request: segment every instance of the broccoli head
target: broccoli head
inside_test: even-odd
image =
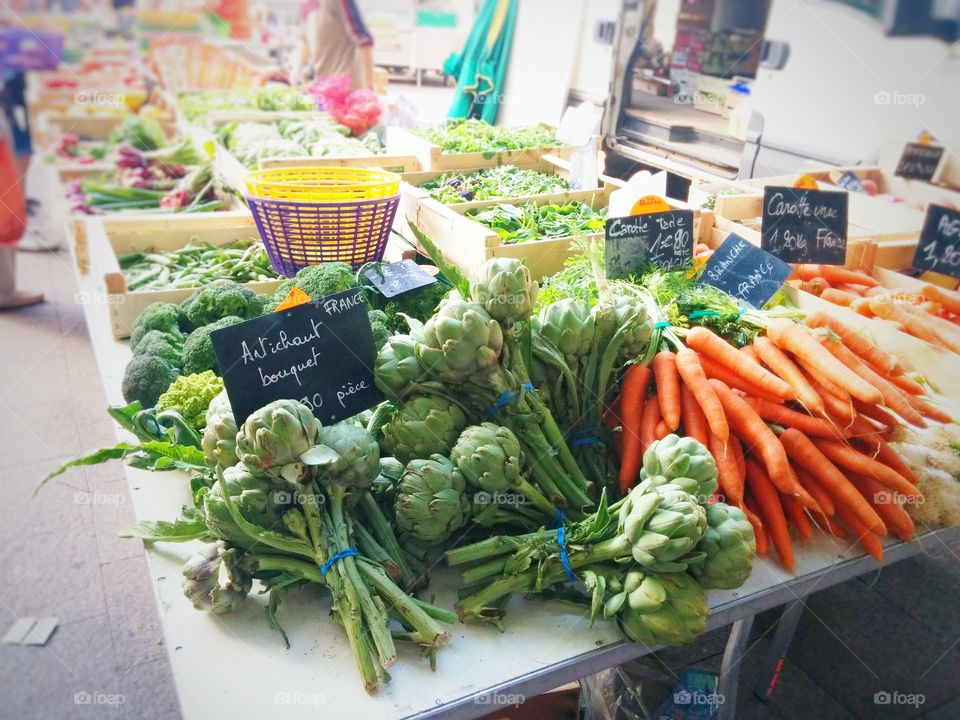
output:
[[[136,355],[126,367],[122,381],[122,394],[127,403],[139,401],[144,408],[154,407],[160,397],[179,376],[180,372],[178,368],[162,358],[155,355]]]
[[[288,286],[286,281],[276,291],[275,298],[282,302],[286,297],[292,287],[297,287],[313,299],[317,299],[342,292],[357,287],[354,271],[349,264],[338,262],[329,262],[304,268],[299,271]]]
[[[157,302],[149,305],[142,311],[133,324],[130,336],[131,349],[136,350],[137,346],[144,336],[152,330],[157,330],[174,335],[180,335],[179,324],[181,315],[179,306],[169,303]]]
[[[183,347],[182,356],[182,365],[184,373],[195,374],[209,370],[219,373],[211,337],[213,331],[234,325],[243,322],[243,318],[235,316],[228,316],[198,328],[188,335]]]
[[[273,296],[274,308],[285,300],[290,291],[295,286],[295,280],[289,279],[282,282],[277,288]]]
[[[384,306],[388,325],[394,333],[402,333],[407,331],[407,325],[403,318],[399,317],[400,313],[404,314],[424,322],[432,316],[438,304],[449,291],[450,287],[440,281],[430,285],[407,292],[389,300]]]
[[[179,367],[181,363],[181,355],[184,338],[178,331],[175,336],[171,331],[151,330],[141,337],[134,350],[134,355],[152,355],[162,358],[172,365]]]
[[[175,410],[197,430],[203,430],[206,423],[206,413],[210,403],[224,388],[223,380],[209,370],[201,373],[179,376],[158,399],[156,407],[161,410]]]
[[[395,334],[387,324],[387,316],[382,310],[372,310],[367,312],[370,323],[376,348],[378,352],[386,343],[389,338]]]
[[[263,312],[264,300],[250,289],[231,280],[220,279],[206,285],[194,292],[180,307],[190,329],[194,330],[229,316],[233,316],[248,319],[260,316]]]

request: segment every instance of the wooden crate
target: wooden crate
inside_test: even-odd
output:
[[[258,232],[250,214],[233,214],[228,217],[215,218],[204,214],[160,218],[155,217],[147,221],[128,216],[112,218],[104,217],[91,218],[85,223],[92,264],[103,277],[106,296],[104,301],[109,311],[113,333],[118,338],[127,337],[136,318],[146,306],[154,302],[182,303],[195,289],[174,289],[158,291],[129,291],[117,257],[121,253],[140,251],[171,250],[185,247],[192,239],[217,245],[244,238],[258,238]],[[272,294],[282,281],[273,280],[245,284],[260,294]]]
[[[414,204],[414,215],[407,215],[407,221],[429,237],[443,254],[446,259],[468,274],[487,260],[494,257],[510,257],[524,260],[535,280],[555,273],[562,269],[565,260],[574,253],[573,237],[551,238],[504,245],[496,232],[464,215],[468,210],[493,207],[504,202],[499,200],[477,202],[448,206],[428,197]],[[617,186],[607,183],[597,190],[537,196],[536,204],[580,200],[595,209],[606,207],[609,201],[609,195]],[[699,213],[694,209],[694,236],[698,237],[701,230]],[[604,231],[585,235],[582,239],[603,239]],[[673,209],[690,209],[686,204],[668,200]]]
[[[836,167],[810,163],[802,166],[800,172],[809,174],[819,181],[833,185],[835,178],[848,171],[861,180],[868,179],[876,183],[879,194],[872,199],[879,201],[885,201],[896,205],[896,199],[901,199],[912,209],[924,211],[929,203],[960,207],[960,190],[918,180],[912,180],[898,177],[893,174],[893,167],[869,166],[846,166]]]
[[[464,153],[443,153],[440,147],[402,128],[388,126],[386,143],[388,154],[413,155],[419,160],[421,171],[442,171],[459,170],[465,168],[481,168],[507,164],[528,167],[536,165],[542,155],[549,154],[568,160],[580,146],[566,146],[504,151],[493,154],[484,152]],[[551,126],[541,125],[553,130]]]

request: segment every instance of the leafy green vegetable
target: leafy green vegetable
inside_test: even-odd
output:
[[[197,430],[202,431],[206,423],[205,417],[210,402],[223,390],[224,384],[222,379],[211,370],[178,377],[159,398],[157,404],[157,410],[176,410]]]
[[[563,192],[568,191],[570,186],[566,180],[556,175],[523,169],[508,165],[485,169],[466,174],[454,172],[442,175],[421,185],[421,188],[428,191],[431,197],[445,204],[455,204],[465,202]]]
[[[221,142],[247,167],[256,167],[260,159],[283,157],[367,156],[384,152],[376,133],[368,133],[358,138],[350,137],[349,129],[326,116],[319,115],[315,118],[292,118],[269,123],[246,122],[225,125],[219,132]]]
[[[439,146],[444,153],[466,153],[475,152],[494,153],[511,150],[561,146],[561,142],[549,129],[538,127],[523,127],[507,128],[490,125],[478,119],[451,121],[443,126],[413,131],[418,135]]]
[[[469,210],[466,215],[497,232],[503,244],[511,244],[544,238],[561,237],[575,237],[583,234],[601,232],[605,226],[606,209],[594,210],[587,204],[577,201],[572,201],[561,205],[554,203],[539,205],[528,203],[522,205],[502,204],[490,208]]]
[[[111,143],[121,143],[126,142],[138,150],[145,151],[157,150],[166,144],[166,138],[162,126],[155,119],[141,115],[131,115],[115,128],[110,137]]]

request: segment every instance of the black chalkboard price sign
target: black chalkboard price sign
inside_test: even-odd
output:
[[[894,175],[909,179],[917,179],[927,181],[931,181],[935,175],[944,154],[944,148],[940,146],[927,145],[919,143],[908,143],[905,147],[903,152],[894,171]]]
[[[862,194],[869,194],[867,190],[858,177],[852,171],[845,171],[837,178],[836,183],[837,186],[845,190]]]
[[[234,325],[215,332],[211,336],[218,365],[222,373],[227,393],[238,425],[259,408],[277,399],[295,399],[307,405],[318,419],[327,424],[352,416],[380,402],[383,397],[374,385],[373,370],[376,351],[362,291],[357,288]]]
[[[735,233],[731,233],[715,251],[708,261],[701,276],[700,281],[722,290],[755,308],[759,308],[768,302],[780,288],[792,271],[789,265],[771,254],[749,243]]]
[[[693,228],[694,222],[692,209],[670,211],[628,216],[607,219],[605,227],[605,252],[607,277],[614,279],[622,278],[653,267],[669,271],[688,265],[692,261],[693,249]]]
[[[386,264],[379,264],[364,271],[363,274],[384,297],[391,298],[406,292],[433,284],[438,280],[424,270],[413,260],[402,260],[402,261]]]
[[[848,194],[844,192],[816,190],[774,186],[767,186],[764,190],[761,241],[761,247],[787,263],[812,263],[842,265],[846,259]]]
[[[913,262],[914,267],[948,275],[960,279],[960,212],[936,205],[929,205]]]

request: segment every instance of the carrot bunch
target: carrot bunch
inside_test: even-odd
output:
[[[754,526],[760,554],[772,546],[784,567],[794,567],[793,536],[811,538],[816,527],[832,535],[855,540],[880,562],[883,553],[881,539],[891,533],[906,541],[914,536],[914,525],[902,503],[922,500],[914,475],[884,439],[885,431],[902,422],[924,427],[928,419],[947,423],[951,418],[922,400],[923,387],[906,377],[899,361],[841,322],[823,313],[809,315],[806,327],[784,318],[772,318],[753,344],[737,349],[704,326],[688,330],[684,346],[656,353],[650,368],[637,365],[629,369],[620,392],[622,451],[619,480],[623,492],[635,484],[643,453],[653,442],[672,432],[682,432],[708,446],[718,465],[719,491],[726,502],[742,508]]]
[[[960,352],[960,293],[931,285],[925,285],[920,294],[903,289],[891,289],[880,286],[877,280],[862,272],[832,266],[816,265],[796,265],[794,275],[802,281],[800,288],[834,304],[847,307],[861,315],[872,318],[879,318],[889,322],[897,329],[942,348]]]

